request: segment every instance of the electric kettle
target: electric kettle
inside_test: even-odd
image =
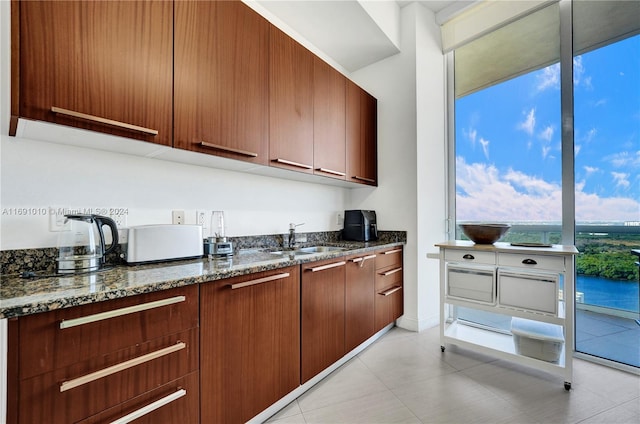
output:
[[[100,269],[104,264],[106,255],[115,249],[118,244],[118,231],[115,223],[111,218],[99,215],[70,214],[66,215],[63,229],[58,238],[58,273],[65,274],[94,271]],[[109,226],[112,240],[108,248],[105,244],[103,226]]]

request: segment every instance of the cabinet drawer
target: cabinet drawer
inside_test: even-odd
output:
[[[397,285],[402,285],[403,279],[403,269],[401,265],[400,266],[390,267],[380,270],[376,270],[375,281],[375,290],[381,290]]]
[[[197,371],[142,395],[79,422],[78,424],[95,424],[110,423],[118,419],[138,417],[134,423],[139,424],[171,423],[192,424],[199,423],[199,375]]]
[[[495,268],[487,266],[463,266],[447,265],[447,297],[482,303],[491,304],[495,304]]]
[[[547,314],[557,315],[559,275],[546,273],[521,273],[501,269],[498,272],[498,304],[502,306],[541,312]]]
[[[198,285],[193,285],[180,288],[146,294],[27,316],[19,319],[20,343],[20,379],[28,378],[101,355],[106,354],[167,335],[173,334],[198,326]]]
[[[529,269],[536,269],[551,270],[561,272],[565,271],[565,266],[564,257],[560,256],[521,254],[510,254],[498,253],[498,266],[521,267],[525,267]]]
[[[496,262],[495,253],[491,252],[487,252],[479,251],[471,249],[466,250],[464,249],[445,249],[445,261],[450,262],[463,262],[468,263],[491,264],[495,264]]]
[[[375,322],[374,331],[377,332],[403,315],[403,289],[402,282],[396,285],[383,290],[376,290],[375,303]]]
[[[376,270],[385,269],[391,267],[401,267],[403,263],[403,255],[402,257],[403,250],[402,246],[398,246],[390,248],[376,251]]]
[[[132,399],[158,387],[198,370],[198,329],[194,328],[187,331],[132,347],[20,381],[20,391],[19,406],[21,423],[63,423],[76,422]]]

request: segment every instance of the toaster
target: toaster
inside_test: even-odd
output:
[[[123,252],[121,256],[127,263],[132,264],[155,262],[203,257],[203,249],[202,226],[198,225],[183,225],[161,224],[155,225],[132,226],[128,229],[127,245],[123,247]]]

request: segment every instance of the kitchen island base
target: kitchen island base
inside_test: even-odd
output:
[[[575,247],[555,245],[549,248],[536,248],[516,247],[506,243],[496,243],[492,245],[476,245],[471,242],[451,241],[437,244],[440,249],[440,346],[443,353],[449,344],[496,357],[560,376],[564,379],[564,388],[570,391],[572,383],[572,356],[574,344],[574,310],[575,266],[574,255],[578,253]],[[512,333],[465,321],[457,316],[457,306],[511,317],[519,322],[524,319],[547,325],[560,326],[562,335],[554,347],[560,349],[558,360],[554,362],[522,354]]]

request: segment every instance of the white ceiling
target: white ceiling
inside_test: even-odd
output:
[[[258,4],[267,10],[347,70],[351,72],[395,54],[399,51],[398,47],[385,31],[381,29],[357,0],[307,0],[303,1],[285,0],[257,0]],[[417,2],[436,13],[452,13],[465,7],[474,1],[464,0],[418,0]],[[415,1],[396,0],[398,10]]]

